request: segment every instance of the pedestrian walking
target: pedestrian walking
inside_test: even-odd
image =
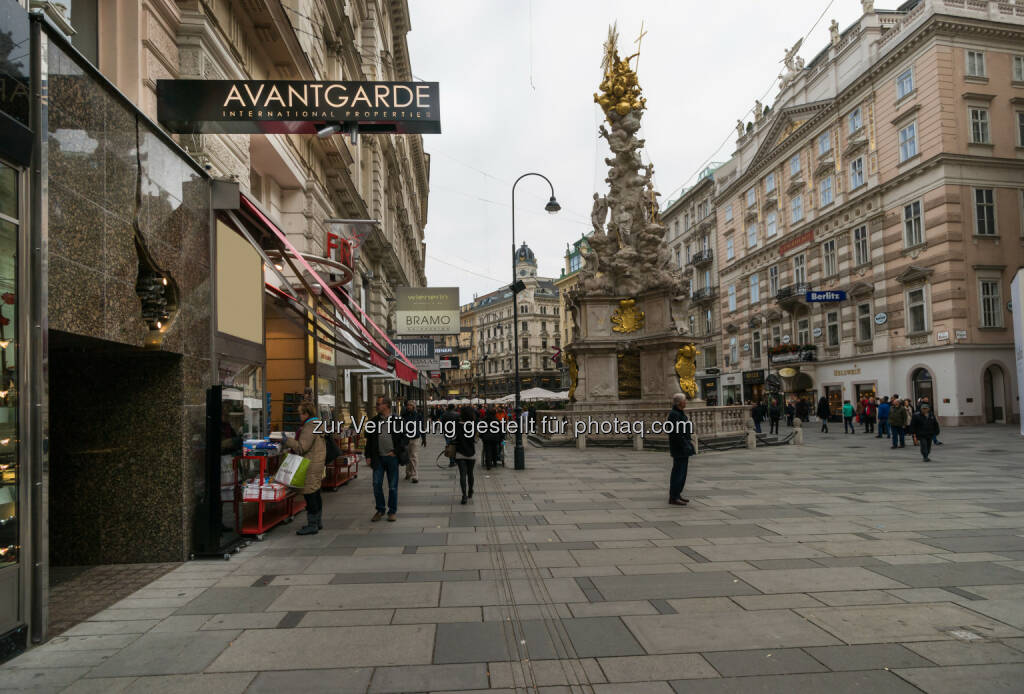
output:
[[[485,469],[490,469],[496,467],[498,463],[500,445],[504,437],[502,421],[498,419],[496,410],[492,407],[487,410],[483,420],[485,429],[479,434],[483,447],[482,461]]]
[[[826,397],[822,396],[819,400],[817,405],[816,414],[821,421],[821,432],[828,433],[828,421],[831,413],[828,401]]]
[[[849,400],[844,400],[843,408],[844,430],[844,434],[849,433],[855,434],[856,432],[853,421],[855,414],[855,409]]]
[[[887,396],[883,396],[882,401],[877,405],[878,417],[878,425],[876,438],[889,437],[889,418],[891,414],[891,405]]]
[[[761,403],[756,403],[750,408],[751,416],[753,420],[756,433],[762,433],[761,424],[764,417],[763,409]],[[751,405],[751,401],[747,401],[747,405]]]
[[[367,429],[367,438],[364,454],[372,469],[372,482],[376,511],[371,521],[376,522],[383,518],[386,509],[388,522],[396,521],[398,497],[398,483],[400,459],[406,456],[408,441],[402,428],[400,419],[392,414],[390,397],[379,396],[376,403],[377,413],[372,420],[374,426]],[[388,494],[385,508],[385,498],[383,490],[383,481],[386,474],[388,482]]]
[[[475,451],[476,427],[477,418],[472,406],[466,405],[461,409],[459,422],[456,431],[455,444],[456,452],[455,459],[459,470],[460,486],[462,493],[461,504],[465,505],[473,495],[474,481]]]
[[[909,424],[910,414],[908,409],[905,403],[899,400],[894,396],[889,415],[887,424],[891,434],[892,449],[905,447],[905,438],[906,428]]]
[[[810,407],[805,397],[801,397],[797,402],[795,408],[795,414],[796,418],[800,419],[804,424],[809,420]]]
[[[792,397],[787,402],[785,409],[785,412],[787,420],[787,427],[793,427],[794,425],[795,409]]]
[[[928,396],[924,396],[921,400],[922,406],[926,404],[930,407],[933,416],[937,417],[935,409],[931,404]],[[938,438],[937,433],[933,438],[933,444],[936,445],[944,445]]]
[[[931,410],[930,406],[927,402],[923,402],[919,412],[913,415],[910,425],[910,430],[917,437],[924,462],[930,462],[930,452],[933,440],[939,434],[939,424]]]
[[[459,416],[455,409],[454,404],[448,404],[446,411],[440,416],[440,421],[445,432],[445,438],[446,448],[450,445],[455,443],[454,431],[458,424]],[[453,455],[449,457],[449,468],[457,466]]]
[[[768,413],[770,425],[770,433],[778,434],[779,423],[782,413],[778,398],[773,398],[769,406]]]
[[[694,452],[694,447],[692,443],[691,426],[685,411],[687,400],[687,395],[680,393],[673,395],[672,408],[668,415],[668,421],[670,426],[668,438],[673,464],[670,477],[669,500],[670,505],[686,505],[690,500],[682,496],[688,470],[688,459]]]
[[[407,401],[403,419],[405,423],[406,430],[410,435],[408,441],[408,461],[405,472],[404,479],[413,483],[418,483],[417,469],[418,465],[418,451],[425,443],[425,428],[422,415],[417,411],[415,403],[410,400]]]
[[[310,461],[306,473],[305,482],[301,491],[306,501],[307,525],[299,529],[295,534],[302,535],[317,534],[322,527],[322,498],[320,489],[325,470],[326,452],[326,442],[322,436],[315,434],[314,429],[319,421],[313,403],[303,402],[299,405],[299,414],[303,421],[296,433],[295,438],[286,438],[284,442],[285,447]]]

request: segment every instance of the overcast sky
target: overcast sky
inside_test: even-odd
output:
[[[652,161],[662,201],[676,196],[681,185],[690,185],[709,157],[722,162],[730,157],[735,143],[735,120],[749,120],[755,98],[772,105],[778,85],[762,98],[781,68],[782,55],[826,13],[800,49],[806,63],[828,44],[828,25],[834,17],[843,30],[861,15],[861,0],[737,0],[713,3],[677,0],[410,0],[413,27],[408,37],[413,74],[419,79],[440,82],[442,134],[423,136],[431,157],[426,273],[430,286],[460,286],[462,304],[511,280],[511,184],[520,174],[535,171],[550,177],[563,211],[553,216],[542,211],[550,192],[543,180],[530,176],[517,186],[516,244],[525,241],[538,256],[540,276],[559,277],[566,246],[588,230],[593,191],[607,192],[606,142],[596,137],[602,115],[592,96],[601,80],[602,47],[609,23],[618,20],[621,55],[631,54],[643,19],[645,29],[638,75],[648,103],[640,136],[646,139],[645,161]]]

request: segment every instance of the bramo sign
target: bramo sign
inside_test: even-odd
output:
[[[396,292],[396,333],[400,335],[457,335],[460,331],[459,288],[443,288],[397,287]]]

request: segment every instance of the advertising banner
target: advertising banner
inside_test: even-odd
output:
[[[433,335],[460,334],[459,287],[439,288],[397,287],[395,291],[396,305],[396,333],[402,335]]]

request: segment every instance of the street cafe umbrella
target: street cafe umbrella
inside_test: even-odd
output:
[[[552,401],[561,399],[558,394],[542,388],[536,387],[522,392],[521,391],[520,400],[524,402],[548,401]]]

